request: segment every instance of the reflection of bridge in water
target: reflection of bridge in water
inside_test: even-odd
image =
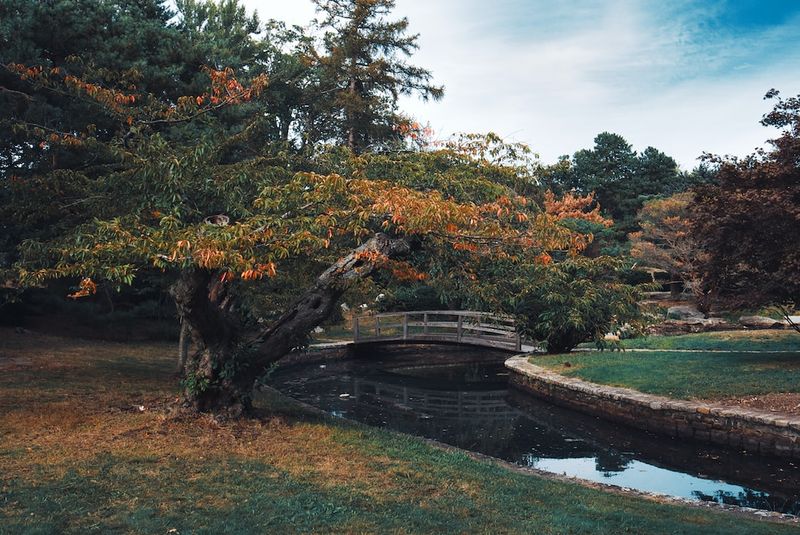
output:
[[[516,329],[515,321],[513,317],[482,312],[466,311],[417,311],[395,312],[353,317],[354,344],[375,343],[398,343],[411,342],[452,343],[493,348],[518,352],[529,352],[535,350],[533,346],[524,344],[521,336]]]
[[[465,448],[482,451],[509,444],[513,437],[520,412],[507,404],[508,392],[504,384],[499,382],[487,382],[483,376],[465,380],[462,367],[460,377],[414,377],[414,369],[404,369],[400,375],[390,372],[379,372],[365,377],[352,376],[345,380],[350,385],[352,397],[357,407],[350,406],[349,411],[375,411],[367,418],[380,416],[383,425],[425,436],[437,436],[439,440]],[[473,366],[476,374],[480,374],[484,368],[477,364]],[[440,371],[446,372],[447,367],[443,367]]]
[[[495,422],[499,420],[513,422],[520,413],[508,405],[506,401],[508,394],[506,389],[478,391],[462,391],[440,390],[410,386],[406,384],[390,384],[384,379],[375,380],[359,378],[352,378],[352,394],[357,400],[366,401],[364,398],[391,406],[394,410],[407,410],[423,417],[434,417],[438,419],[469,420],[490,420]]]

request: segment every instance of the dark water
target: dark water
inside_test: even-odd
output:
[[[508,373],[501,364],[505,355],[481,353],[463,349],[445,350],[435,355],[425,353],[425,363],[421,366],[418,348],[416,357],[407,353],[371,355],[356,360],[325,365],[312,365],[280,371],[273,377],[273,386],[287,394],[338,416],[435,440],[541,470],[634,489],[691,499],[710,501],[800,515],[800,463],[738,452],[671,439],[635,430],[545,403],[508,386]],[[453,364],[453,360],[466,360],[479,358],[482,362]]]

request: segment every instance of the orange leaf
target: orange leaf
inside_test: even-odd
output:
[[[89,296],[95,294],[97,290],[97,286],[91,279],[87,277],[82,280],[79,285],[80,290],[72,294],[68,295],[69,298],[76,299]]]

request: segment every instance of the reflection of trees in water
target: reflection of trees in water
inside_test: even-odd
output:
[[[607,477],[617,473],[624,472],[633,460],[622,456],[606,452],[604,453],[596,453],[594,457],[597,471]],[[551,458],[538,455],[534,453],[525,453],[520,458],[519,463],[532,468],[538,468],[541,460]],[[587,458],[591,458],[589,455]]]
[[[651,434],[563,408],[532,397],[528,394],[511,389],[509,403],[529,415],[542,427],[570,435],[586,442],[588,450],[596,452],[588,456],[620,455],[623,461],[636,460],[668,470],[692,474],[702,473],[706,478],[725,481],[745,487],[753,486],[771,494],[785,497],[777,499],[777,503],[800,504],[800,472],[796,461],[760,456],[756,454],[742,454],[711,445]],[[610,470],[620,466],[612,459],[609,463],[603,462]]]
[[[611,451],[607,451],[599,450],[596,455],[596,467],[597,471],[608,475],[625,471],[631,463],[632,459],[615,453]]]
[[[698,491],[692,492],[693,496],[702,501],[715,502],[730,505],[781,512],[796,515],[800,514],[800,504],[792,500],[769,495],[765,493],[743,488],[743,491],[737,493],[722,491],[718,491],[711,495]]]
[[[758,482],[759,487],[777,495],[751,490],[736,493],[719,491],[712,495],[693,492],[695,498],[728,504],[800,514],[800,502],[796,499],[800,481],[795,465],[781,461],[738,455],[642,433],[533,399],[529,395],[507,390],[504,383],[497,381],[496,373],[482,364],[403,369],[402,374],[375,363],[350,362],[341,365],[305,369],[302,374],[284,377],[283,385],[303,399],[334,413],[372,425],[428,437],[460,447],[535,467],[540,459],[594,458],[597,471],[608,475],[625,471],[634,459],[671,470],[697,472],[698,468],[713,479],[721,479],[745,486]]]

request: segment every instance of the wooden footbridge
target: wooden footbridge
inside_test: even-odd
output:
[[[532,351],[533,347],[524,345],[521,335],[516,331],[515,322],[512,317],[482,312],[444,310],[446,311],[421,311],[397,312],[358,316],[353,319],[354,344],[377,343],[405,343],[410,342],[451,343],[487,347],[517,352]]]

